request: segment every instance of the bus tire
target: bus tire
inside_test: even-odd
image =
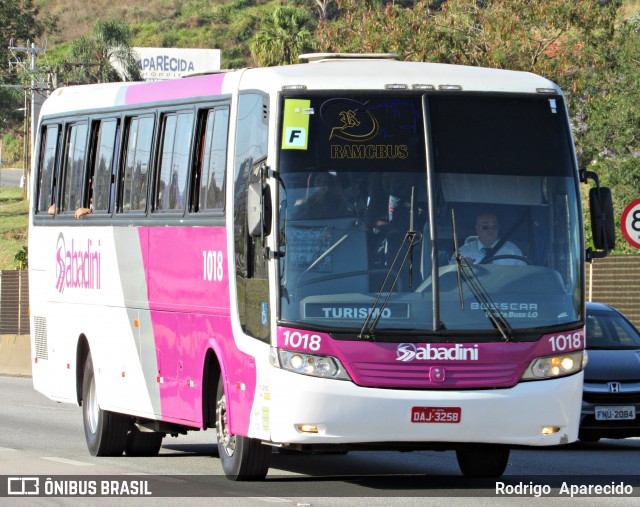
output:
[[[508,463],[510,451],[509,447],[500,445],[480,444],[463,449],[456,450],[456,455],[459,467],[465,477],[480,478],[491,478],[501,476],[504,472]]]
[[[83,396],[82,407],[84,429],[88,450],[92,456],[120,456],[124,451],[127,439],[127,434],[131,424],[131,419],[121,414],[100,409],[97,399],[96,385],[91,353],[89,353],[86,359],[84,370],[82,392]]]
[[[153,456],[157,456],[160,450],[165,434],[160,432],[149,432],[141,431],[134,425],[129,432],[127,438],[125,448],[125,454],[128,456],[148,457]]]
[[[216,430],[218,451],[224,473],[229,480],[240,481],[262,480],[266,477],[269,467],[271,448],[262,444],[259,440],[231,434],[227,422],[227,406],[222,375],[217,386],[216,407]]]

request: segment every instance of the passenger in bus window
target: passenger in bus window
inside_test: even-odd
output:
[[[354,210],[350,207],[348,202],[340,185],[335,176],[327,172],[316,172],[309,175],[307,188],[305,198],[296,202],[293,215],[294,219],[307,219],[336,218],[354,216]]]
[[[374,233],[378,233],[389,225],[389,200],[391,181],[391,173],[375,173],[371,174],[368,185],[367,209],[366,214],[367,223],[373,228]]]
[[[367,215],[368,189],[368,184],[366,176],[357,172],[346,175],[349,183],[344,192],[345,198],[346,198],[350,208],[354,210],[356,216],[363,218]]]
[[[94,182],[95,175],[93,173],[90,177],[88,184],[89,193],[88,198],[89,203],[89,207],[80,207],[76,209],[74,215],[76,219],[78,219],[85,215],[93,213],[92,212],[93,195],[95,187]]]
[[[48,209],[48,214],[50,215],[54,215],[55,213],[55,204],[51,204]]]
[[[93,213],[91,208],[82,207],[75,210],[75,218],[77,219],[85,215]]]
[[[486,263],[501,265],[524,265],[523,254],[519,247],[509,241],[500,241],[499,230],[499,223],[496,215],[491,212],[482,212],[476,217],[475,228],[476,235],[467,237],[464,244],[459,249],[459,254],[470,263],[475,264],[480,264],[486,259]],[[450,260],[450,263],[456,263],[455,252]],[[499,258],[505,256],[507,258]]]
[[[404,231],[410,224],[410,218],[413,210],[414,229],[421,230],[426,221],[426,210],[427,206],[426,187],[419,184],[414,174],[410,175],[398,175],[392,179],[391,184],[388,207],[389,222],[393,223],[395,227]]]

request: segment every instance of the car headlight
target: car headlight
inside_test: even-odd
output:
[[[335,357],[310,354],[297,351],[293,351],[271,348],[270,359],[272,366],[284,369],[292,372],[310,376],[346,380],[351,379],[339,360]]]
[[[577,351],[569,353],[537,358],[532,361],[522,377],[522,380],[537,380],[557,378],[573,374],[578,372],[584,368],[584,351]]]

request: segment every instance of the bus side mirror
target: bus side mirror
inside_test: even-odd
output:
[[[596,251],[587,248],[587,260],[590,261],[595,258],[601,258],[607,256],[610,250],[615,249],[615,228],[611,192],[609,188],[600,186],[597,173],[582,169],[580,172],[580,181],[587,184],[590,179],[594,181],[596,185],[589,190],[589,207],[591,218],[591,224],[593,244]]]
[[[605,187],[596,187],[589,190],[589,206],[591,218],[591,225],[594,247],[598,250],[603,250],[606,252],[615,248],[615,230],[611,192],[609,188]]]
[[[249,183],[247,193],[247,218],[248,232],[251,237],[257,237],[268,236],[271,231],[271,198],[270,187],[263,184],[263,179],[261,176],[260,180]]]

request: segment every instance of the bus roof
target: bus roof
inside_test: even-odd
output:
[[[465,92],[526,93],[548,92],[560,94],[560,89],[552,82],[540,76],[525,72],[446,64],[396,61],[388,58],[342,58],[313,59],[308,63],[276,67],[255,68],[201,75],[174,80],[142,83],[122,82],[68,87],[55,90],[43,107],[42,114],[54,114],[71,111],[93,110],[117,106],[145,104],[188,98],[211,97],[240,90],[263,90],[269,93],[276,93],[286,87],[298,86],[309,91],[322,90],[383,90],[391,88],[402,90],[459,90]]]
[[[520,93],[535,93],[539,89],[553,89],[560,94],[559,88],[549,80],[537,75],[526,72],[446,64],[398,61],[390,59],[356,59],[336,58],[310,63],[248,70],[244,75],[241,88],[261,88],[268,84],[273,84],[278,90],[284,85],[304,85],[309,90],[335,89],[354,90],[383,90],[392,85],[405,85],[407,89],[431,89],[438,90],[456,87],[462,91]]]

